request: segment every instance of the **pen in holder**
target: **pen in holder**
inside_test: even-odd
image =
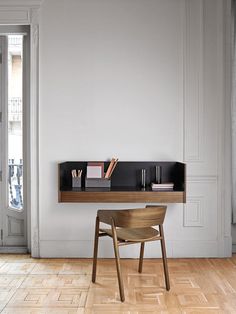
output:
[[[77,172],[76,170],[72,170],[71,172],[72,176],[72,188],[81,188],[81,182],[82,170],[78,170],[78,174],[77,176]]]
[[[161,184],[162,182],[162,167],[160,166],[155,166],[155,180],[157,184]]]

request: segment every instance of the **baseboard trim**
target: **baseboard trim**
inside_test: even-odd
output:
[[[232,253],[236,253],[236,244],[233,244],[232,247]]]
[[[166,241],[167,253],[168,258],[191,258],[224,257],[231,256],[231,252],[226,252],[227,250],[219,250],[219,245],[223,245],[221,241],[209,241],[183,240],[181,241]],[[40,258],[91,258],[93,254],[93,241],[52,241],[40,240]],[[110,239],[101,239],[99,242],[99,257],[104,258],[110,258],[114,257],[113,247]],[[151,242],[146,244],[145,249],[145,257],[150,258],[160,258],[161,254],[160,243],[156,242]],[[140,244],[133,244],[133,245],[121,247],[120,252],[121,257],[126,258],[135,258],[139,256]]]
[[[24,254],[28,253],[28,248],[26,247],[14,247],[12,246],[8,247],[4,246],[6,247],[0,247],[0,253],[11,254]]]

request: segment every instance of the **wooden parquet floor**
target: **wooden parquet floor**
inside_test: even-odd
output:
[[[107,259],[99,260],[98,265],[97,284],[91,284],[92,259],[33,259],[26,255],[0,255],[0,313],[7,314],[45,314],[49,313],[56,314],[116,314],[120,313],[127,314],[181,313],[185,314],[236,313],[236,254],[232,258],[222,259],[168,259],[171,287],[169,292],[165,291],[162,263],[161,259],[145,259],[142,275],[137,272],[138,260],[122,259],[122,267],[126,299],[124,303],[120,303],[115,264],[114,259]]]

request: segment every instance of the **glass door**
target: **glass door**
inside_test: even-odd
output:
[[[2,150],[1,157],[2,181],[0,206],[1,218],[0,224],[1,232],[1,245],[6,247],[17,246],[27,246],[27,221],[24,192],[24,140],[23,136],[24,132],[24,101],[23,96],[24,74],[24,34],[9,34],[4,36],[0,36],[0,46],[2,58],[1,69],[1,85],[2,91],[1,102],[2,112],[1,135]]]

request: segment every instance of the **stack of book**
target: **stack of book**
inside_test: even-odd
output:
[[[151,186],[152,190],[155,191],[172,191],[174,187],[174,183],[162,183],[158,184],[156,183],[152,183]]]

